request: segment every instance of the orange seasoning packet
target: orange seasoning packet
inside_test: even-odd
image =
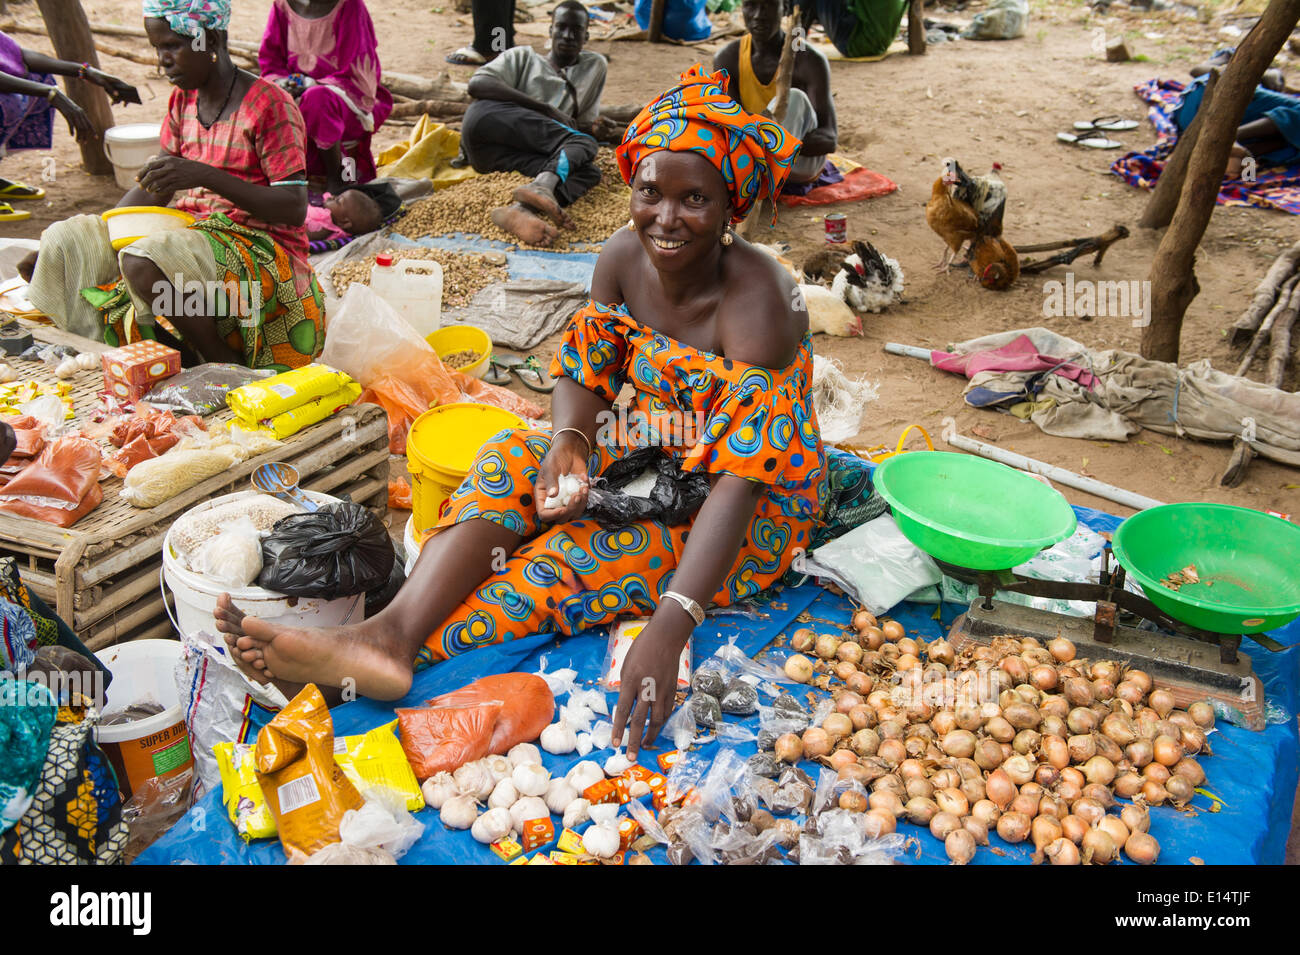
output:
[[[308,684],[258,734],[255,755],[255,769],[259,785],[275,820],[283,847],[288,855],[298,852],[308,856],[322,848],[340,841],[339,827],[346,810],[361,810],[363,798],[335,761],[333,729],[329,709],[315,684]]]

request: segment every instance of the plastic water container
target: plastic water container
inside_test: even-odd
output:
[[[156,123],[139,123],[114,126],[105,131],[103,145],[105,155],[113,165],[116,184],[123,190],[129,190],[138,185],[134,178],[149,159],[160,152],[161,125]]]
[[[392,256],[380,253],[372,266],[369,287],[387,302],[423,338],[439,328],[440,323],[443,277],[441,264],[433,260],[415,259],[394,260]]]

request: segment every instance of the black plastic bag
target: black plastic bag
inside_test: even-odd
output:
[[[277,522],[262,543],[263,569],[257,580],[259,586],[278,593],[302,597],[345,597],[381,588],[388,583],[395,559],[393,544],[382,521],[364,506],[349,502],[323,505],[318,511],[291,515]]]
[[[611,464],[603,474],[593,479],[584,516],[595,520],[606,529],[621,527],[645,519],[658,520],[669,526],[682,525],[702,505],[710,490],[709,475],[700,472],[684,473],[674,458],[658,446],[634,450],[624,458]],[[648,497],[638,497],[620,491],[648,469],[655,470],[657,477]]]

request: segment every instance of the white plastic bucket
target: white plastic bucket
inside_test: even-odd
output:
[[[179,640],[147,639],[110,646],[95,655],[112,674],[104,710],[106,717],[139,702],[156,702],[164,707],[162,712],[139,720],[96,728],[96,737],[117,772],[120,790],[128,797],[150,778],[174,776],[192,771],[193,757],[175,682],[174,671],[182,650]]]
[[[129,190],[138,185],[135,178],[139,171],[151,157],[160,153],[161,125],[154,123],[136,123],[111,127],[105,131],[103,147],[106,156],[114,166],[115,181],[120,189]]]
[[[414,528],[414,515],[412,514],[405,525],[404,540],[404,546],[407,557],[404,569],[406,576],[409,577],[421,552],[421,548],[416,540]]]
[[[200,633],[215,634],[214,612],[219,594],[229,593],[236,606],[244,612],[268,622],[296,626],[332,626],[364,620],[366,594],[330,599],[286,596],[255,586],[232,589],[184,568],[173,549],[170,528],[162,547],[164,581],[175,598],[176,615],[174,622],[182,634],[193,638]],[[258,495],[257,491],[244,491],[215,498],[193,508],[185,514],[200,512],[230,501]],[[305,496],[318,503],[332,503],[338,499],[320,493],[304,490]]]

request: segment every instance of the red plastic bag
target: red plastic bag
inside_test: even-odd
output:
[[[431,407],[429,399],[418,390],[392,375],[383,375],[373,381],[357,399],[357,403],[373,403],[379,405],[387,412],[391,454],[405,455],[407,434],[414,419]]]
[[[466,686],[429,700],[427,704],[434,707],[464,706],[491,700],[505,701],[493,730],[489,753],[504,754],[517,743],[534,741],[551,721],[554,713],[554,698],[545,680],[535,674],[521,673],[508,673],[486,676]]]
[[[388,488],[388,505],[390,509],[400,509],[409,510],[413,508],[411,484],[404,478],[390,478]]]
[[[10,481],[0,494],[0,510],[44,521],[62,527],[69,527],[101,502],[103,494],[98,482],[102,456],[99,448],[94,442],[79,436],[63,436],[47,445],[36,460]]]
[[[0,418],[13,429],[17,442],[11,458],[29,459],[38,455],[45,446],[44,426],[36,417],[29,415],[2,416]]]
[[[442,705],[429,708],[400,708],[396,710],[402,748],[416,776],[421,782],[440,772],[451,772],[465,763],[479,759],[488,754],[495,726],[503,706],[501,700],[493,699],[458,705]]]
[[[201,418],[194,415],[187,415],[177,419],[171,411],[154,411],[140,404],[134,416],[122,418],[113,424],[107,440],[121,450],[105,460],[105,467],[119,478],[123,477],[137,464],[161,455],[178,443],[185,433],[206,430]]]

